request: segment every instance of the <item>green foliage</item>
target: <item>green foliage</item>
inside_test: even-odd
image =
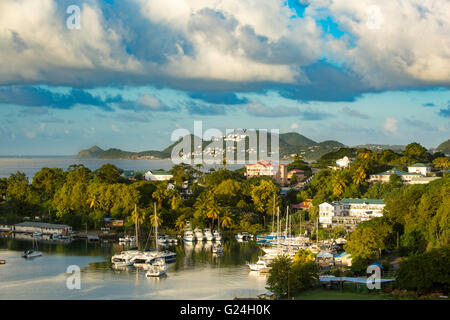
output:
[[[100,167],[100,168],[95,171],[94,170],[94,175],[98,178],[100,182],[109,183],[117,183],[121,181],[121,171],[115,166],[111,164],[105,164]]]
[[[318,283],[318,267],[314,260],[314,255],[309,250],[300,250],[295,257],[294,261],[289,257],[285,255],[278,256],[272,263],[269,277],[267,281],[268,289],[275,293],[278,297],[282,297],[288,295],[288,293],[294,293],[311,288],[314,285]]]
[[[399,288],[410,290],[417,290],[418,294],[423,294],[434,291],[442,292],[447,295],[450,282],[450,274],[448,271],[448,267],[450,264],[450,246],[446,246],[438,249],[432,249],[431,251],[416,255],[411,256],[401,263],[399,269],[396,274],[396,283]]]
[[[292,260],[289,256],[285,255],[280,255],[275,258],[272,263],[270,272],[269,276],[267,280],[267,285],[268,289],[274,293],[278,297],[282,297],[287,295],[288,293],[290,283],[289,282],[289,274],[291,270],[292,264]]]
[[[374,218],[370,220],[359,224],[355,230],[350,235],[349,239],[344,247],[347,252],[351,254],[353,258],[370,259],[375,257],[377,252],[380,257],[382,251],[391,247],[392,247],[392,242],[393,230],[392,225],[382,218]]]

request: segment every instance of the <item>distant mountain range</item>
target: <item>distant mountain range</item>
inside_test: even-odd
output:
[[[279,142],[280,158],[286,160],[290,159],[297,154],[307,161],[313,161],[328,153],[337,151],[341,148],[346,146],[338,141],[330,140],[319,142],[315,141],[295,132],[284,133],[279,135]],[[162,151],[153,150],[137,152],[124,151],[119,149],[113,148],[105,150],[97,146],[79,152],[77,157],[82,158],[117,159],[134,159],[138,160],[151,159],[170,159],[173,147],[181,141],[180,140],[170,145]],[[404,151],[405,146],[397,145],[366,144],[357,146],[354,148],[366,148],[372,150],[379,151],[389,149],[398,152]],[[450,139],[440,145],[437,149],[442,151],[450,149]],[[212,142],[210,141],[203,141],[203,151]],[[236,139],[236,135],[230,134],[223,138]],[[191,144],[194,145],[194,136],[191,134]],[[268,143],[270,147],[270,133],[268,136]],[[224,143],[224,151],[225,149],[225,141]]]

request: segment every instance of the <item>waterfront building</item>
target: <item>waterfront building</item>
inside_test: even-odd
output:
[[[255,163],[246,165],[246,175],[248,179],[254,177],[265,176],[269,176],[273,178],[276,182],[282,185],[286,185],[288,178],[287,169],[287,165],[281,163],[277,164],[274,164],[270,161],[266,161],[262,160]]]
[[[145,178],[145,180],[152,181],[167,181],[172,179],[174,177],[173,176],[170,172],[162,170],[156,170],[152,171],[147,171],[144,176]]]
[[[58,224],[53,224],[37,222],[23,222],[13,225],[13,232],[31,233],[38,232],[44,234],[60,234],[65,235],[69,234],[72,230],[71,226]]]
[[[351,228],[363,221],[369,220],[375,217],[382,217],[385,204],[383,200],[375,199],[360,199],[346,198],[342,200],[330,203],[326,202],[319,205],[319,222],[323,227],[340,226],[344,226]]]

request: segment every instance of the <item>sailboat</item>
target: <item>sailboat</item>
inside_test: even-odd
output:
[[[152,253],[155,255],[155,258],[150,261],[152,262],[156,260],[161,259],[162,259],[166,261],[174,260],[176,257],[176,253],[171,252],[167,251],[159,252],[158,239],[158,224],[156,208],[156,203],[154,204],[155,224],[155,233],[156,251]]]
[[[41,253],[43,252],[37,251],[37,242],[35,246],[35,237],[33,233],[33,249],[27,250],[22,254],[22,257],[27,258],[32,258],[40,256],[44,255]]]

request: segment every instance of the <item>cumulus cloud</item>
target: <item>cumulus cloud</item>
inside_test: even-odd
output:
[[[329,114],[320,111],[308,110],[302,110],[298,107],[289,107],[283,106],[273,107],[269,107],[260,103],[256,101],[251,102],[253,103],[248,104],[247,111],[250,115],[258,117],[290,117],[297,116],[305,120],[321,120],[329,117]]]
[[[148,112],[152,111],[157,112],[162,112],[173,111],[177,108],[172,108],[163,103],[159,98],[151,94],[142,94],[138,99],[134,101],[128,100],[123,100],[114,104],[121,109],[132,110],[138,112]]]
[[[392,117],[387,117],[385,120],[384,125],[384,129],[387,133],[396,134],[398,130],[397,123],[398,125],[398,122],[396,118]]]
[[[1,0],[0,5],[0,85],[44,84],[59,86],[92,87],[121,85],[169,87],[195,93],[193,98],[214,104],[242,104],[247,102],[229,93],[273,89],[289,99],[331,101],[352,101],[363,93],[391,89],[434,87],[450,87],[450,39],[444,35],[450,34],[450,2],[446,0],[394,0],[388,1],[358,0],[301,0],[302,15],[281,0],[126,0],[110,2],[95,0],[84,0],[81,5],[81,30],[69,30],[65,25],[67,1],[47,0]],[[328,20],[336,24],[342,36],[323,30],[318,21]],[[229,95],[214,95],[209,92],[225,92]]]
[[[340,0],[310,0],[310,13],[314,15],[314,10],[320,15],[324,14],[322,8],[327,7],[326,14],[330,15],[339,26],[340,30],[350,33],[353,37],[329,42],[332,53],[335,58],[344,61],[368,83],[376,88],[395,88],[419,85],[438,86],[450,86],[450,38],[445,35],[450,34],[450,2],[446,0],[394,0],[386,1],[360,0],[356,1]]]
[[[363,119],[368,119],[369,117],[369,116],[358,111],[350,108],[346,106],[340,111],[347,116]]]

